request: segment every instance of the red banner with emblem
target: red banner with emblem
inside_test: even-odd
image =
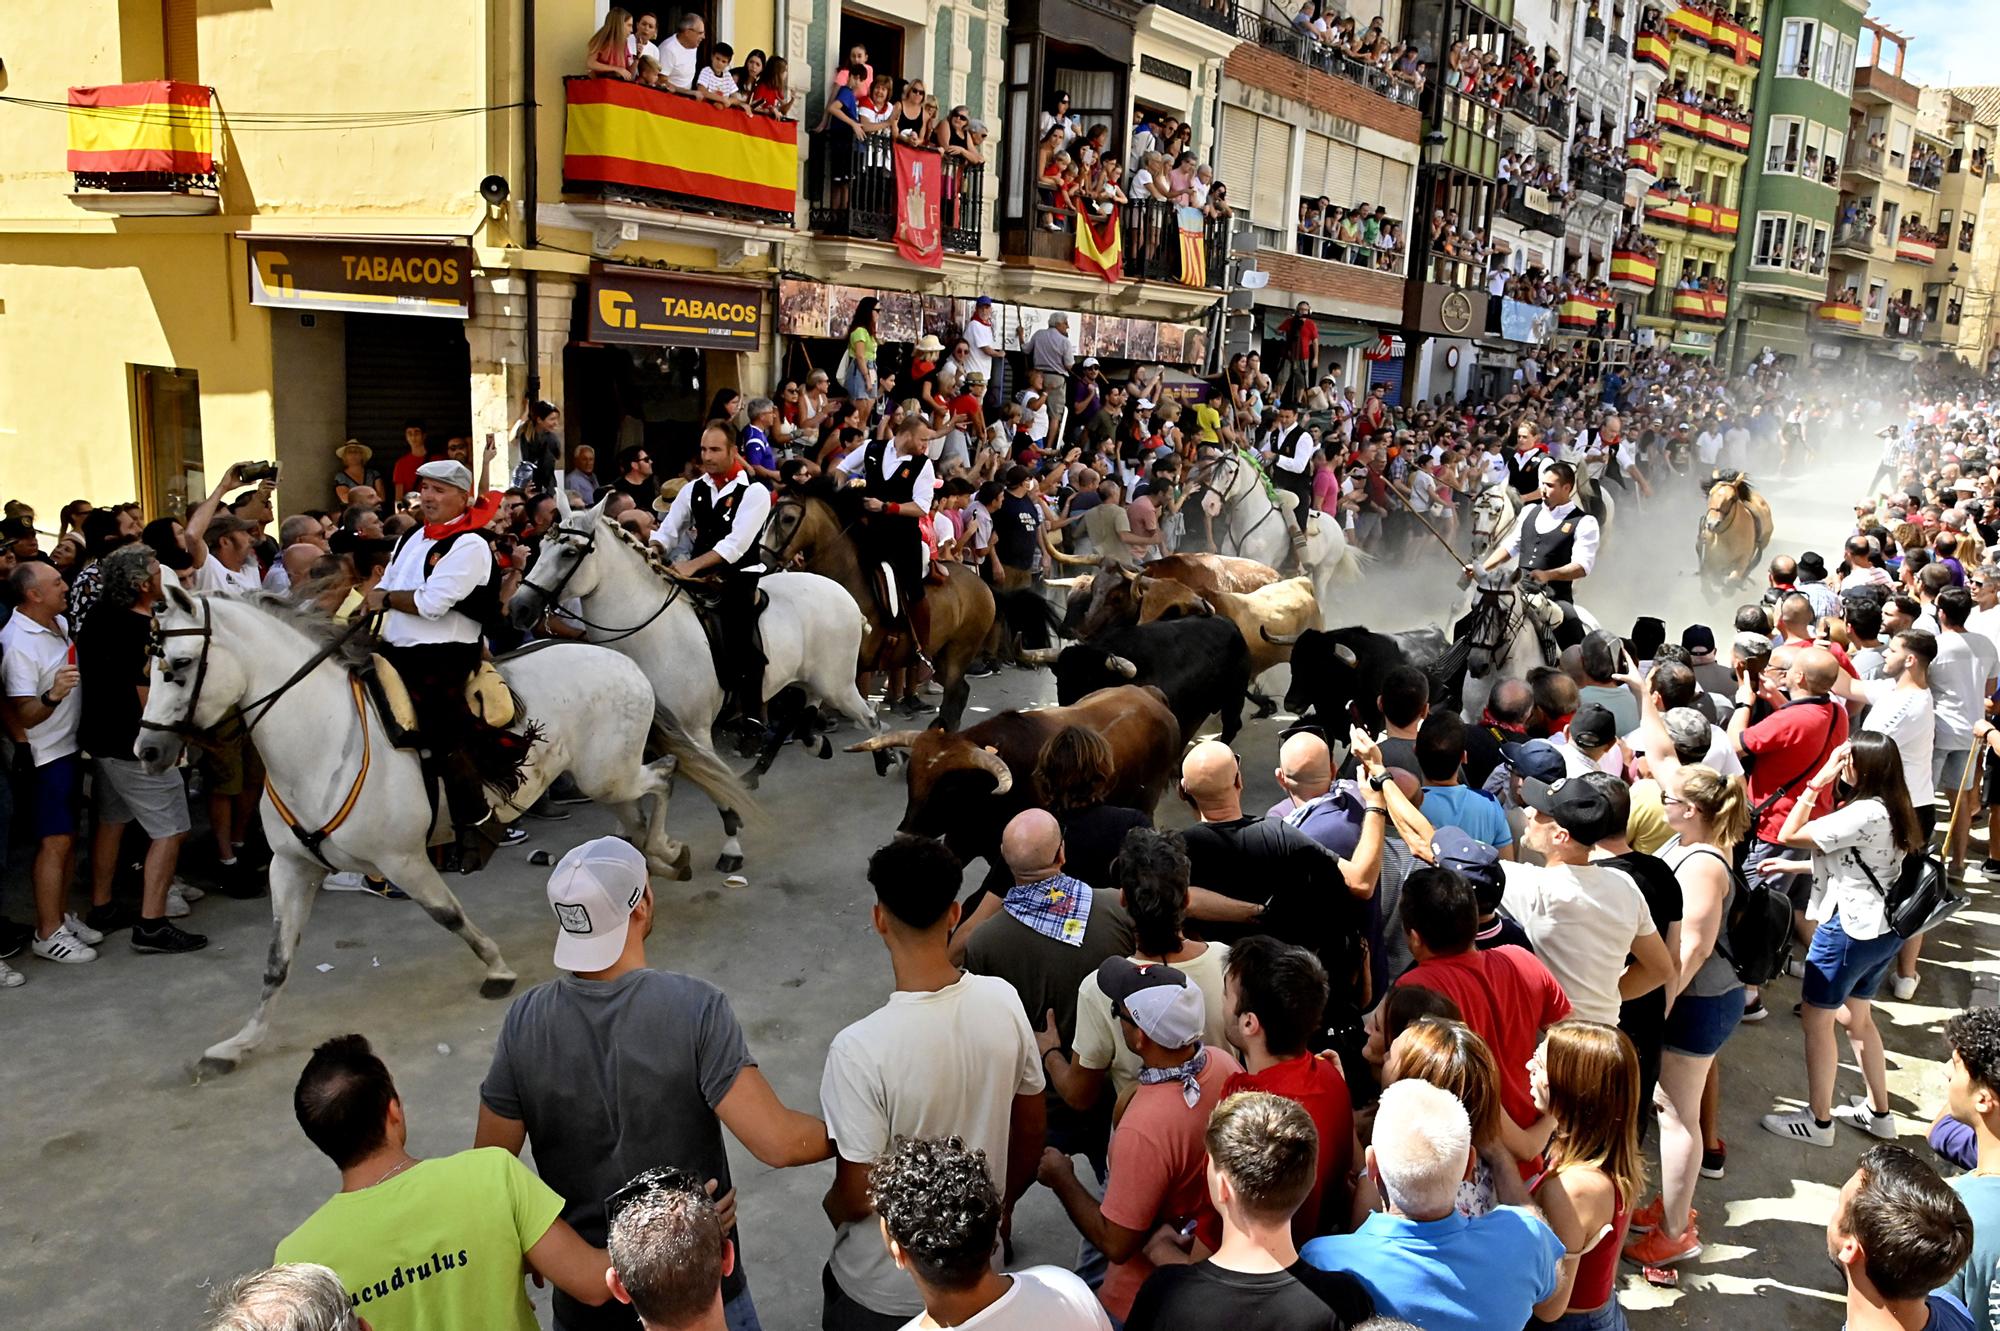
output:
[[[899,252],[906,260],[923,267],[938,268],[942,267],[941,224],[942,181],[941,158],[937,152],[919,149],[898,143],[894,148],[895,243]]]

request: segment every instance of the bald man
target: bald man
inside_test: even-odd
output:
[[[1787,858],[1786,852],[1775,843],[1800,790],[1833,750],[1849,738],[1847,709],[1831,692],[1842,671],[1839,661],[1823,647],[1786,645],[1775,650],[1761,674],[1753,675],[1739,663],[1736,669],[1738,683],[1727,733],[1747,773],[1749,799],[1756,819],[1744,866],[1747,876],[1766,858]],[[1757,721],[1750,720],[1759,703],[1771,709]]]
[[[1052,1022],[1066,1052],[1074,1038],[1078,986],[1107,958],[1128,956],[1135,944],[1132,923],[1114,892],[1100,891],[1065,873],[1063,833],[1054,815],[1036,807],[1016,815],[1003,830],[1001,850],[1013,880],[998,911],[971,929],[962,960],[966,971],[1002,978],[1015,988],[1032,1025],[1043,1030]],[[1058,1145],[1060,1111],[1051,1102],[1051,1142]]]

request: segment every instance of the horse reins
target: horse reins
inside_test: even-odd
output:
[[[560,604],[560,595],[583,562],[593,551],[598,538],[595,528],[583,534],[559,528],[566,548],[572,548],[572,538],[582,537],[583,549],[558,578],[553,587],[545,588],[531,581],[524,581],[523,586],[539,595],[544,615],[553,615],[580,625],[592,632],[609,635],[595,640],[598,645],[619,641],[635,635],[650,626],[677,600],[685,584],[677,579],[671,581],[660,605],[637,625],[621,629],[595,624],[580,613],[569,611]]]

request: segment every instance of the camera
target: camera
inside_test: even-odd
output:
[[[261,461],[240,464],[237,470],[238,478],[245,483],[258,483],[268,478],[275,482],[279,469],[275,462]]]

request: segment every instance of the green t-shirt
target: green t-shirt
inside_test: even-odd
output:
[[[849,337],[849,350],[857,364],[874,366],[877,358],[877,339],[866,327],[857,327],[851,330]]]
[[[275,1262],[317,1262],[331,1268],[345,1284],[358,1312],[378,1331],[506,1331],[537,1331],[537,1321],[523,1289],[523,1256],[559,1217],[564,1201],[507,1150],[486,1147],[417,1163],[389,1181],[356,1192],[335,1194],[276,1247]]]

